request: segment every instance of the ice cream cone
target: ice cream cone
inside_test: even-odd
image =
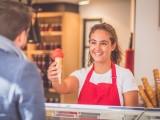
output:
[[[56,57],[55,60],[56,63],[57,61],[58,73],[58,78],[59,84],[61,84],[61,80],[62,76],[61,78],[62,74],[62,58],[58,57]]]
[[[157,107],[157,102],[156,97],[147,79],[148,78],[143,77],[142,80],[144,87],[146,91],[146,93],[150,101],[154,107]]]
[[[140,85],[138,86],[140,95],[146,107],[153,108],[153,106],[145,92],[142,86]]]
[[[51,56],[52,60],[56,60],[54,61],[57,62],[58,72],[58,78],[59,84],[61,84],[61,80],[62,76],[61,78],[62,74],[62,59],[64,56],[64,55],[61,49],[57,48],[58,49],[55,49]]]

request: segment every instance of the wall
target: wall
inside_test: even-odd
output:
[[[160,69],[160,27],[158,27],[158,18],[159,14],[158,10],[158,0],[137,0],[136,3],[135,30],[135,77],[138,83],[138,84],[142,84],[141,79],[143,77],[147,77],[151,85],[154,85],[153,69],[156,68]]]
[[[130,33],[130,13],[131,15],[130,8],[130,0],[91,0],[89,5],[80,6],[80,10],[79,8],[80,14],[82,19],[87,18],[103,18],[103,21],[106,22],[110,23],[116,29],[118,36],[120,45],[123,51],[123,52],[127,49],[129,45]],[[123,57],[123,61],[124,63],[124,59]],[[123,63],[122,64],[123,66]]]

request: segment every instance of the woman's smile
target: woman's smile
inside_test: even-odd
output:
[[[97,56],[99,56],[103,55],[103,52],[95,52],[93,53]]]

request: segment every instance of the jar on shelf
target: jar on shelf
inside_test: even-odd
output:
[[[55,101],[54,98],[49,98],[49,102],[52,103],[56,102]]]
[[[60,99],[59,98],[55,98],[55,103],[60,103]]]
[[[43,26],[46,24],[42,23],[38,25],[40,26],[39,27],[40,31],[45,31],[45,27]]]
[[[46,55],[44,54],[41,55],[42,62],[46,60],[45,59]]]
[[[38,61],[38,55],[37,54],[33,54],[32,57],[33,57],[33,61]]]
[[[62,27],[61,24],[58,24],[57,29],[57,31],[61,31]]]
[[[44,45],[43,44],[39,44],[39,49],[37,50],[43,50],[44,49]]]
[[[49,44],[51,43],[46,43],[46,50],[50,50],[51,45]]]
[[[44,41],[42,50],[46,50],[47,42],[46,44]]]
[[[50,43],[50,50],[54,50],[56,47],[54,43]]]
[[[51,24],[51,29],[52,31],[56,31],[56,27],[55,24]]]
[[[49,31],[49,25],[50,24],[46,23],[44,25],[44,31]]]

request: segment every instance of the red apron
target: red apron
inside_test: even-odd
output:
[[[111,63],[112,78],[112,82],[111,84],[109,83],[98,83],[96,86],[95,84],[90,82],[90,79],[94,69],[94,65],[92,68],[89,72],[87,76],[84,84],[80,93],[78,100],[78,104],[84,104],[101,105],[105,105],[120,106],[120,101],[117,87],[116,80],[116,71],[115,64],[113,63]]]

